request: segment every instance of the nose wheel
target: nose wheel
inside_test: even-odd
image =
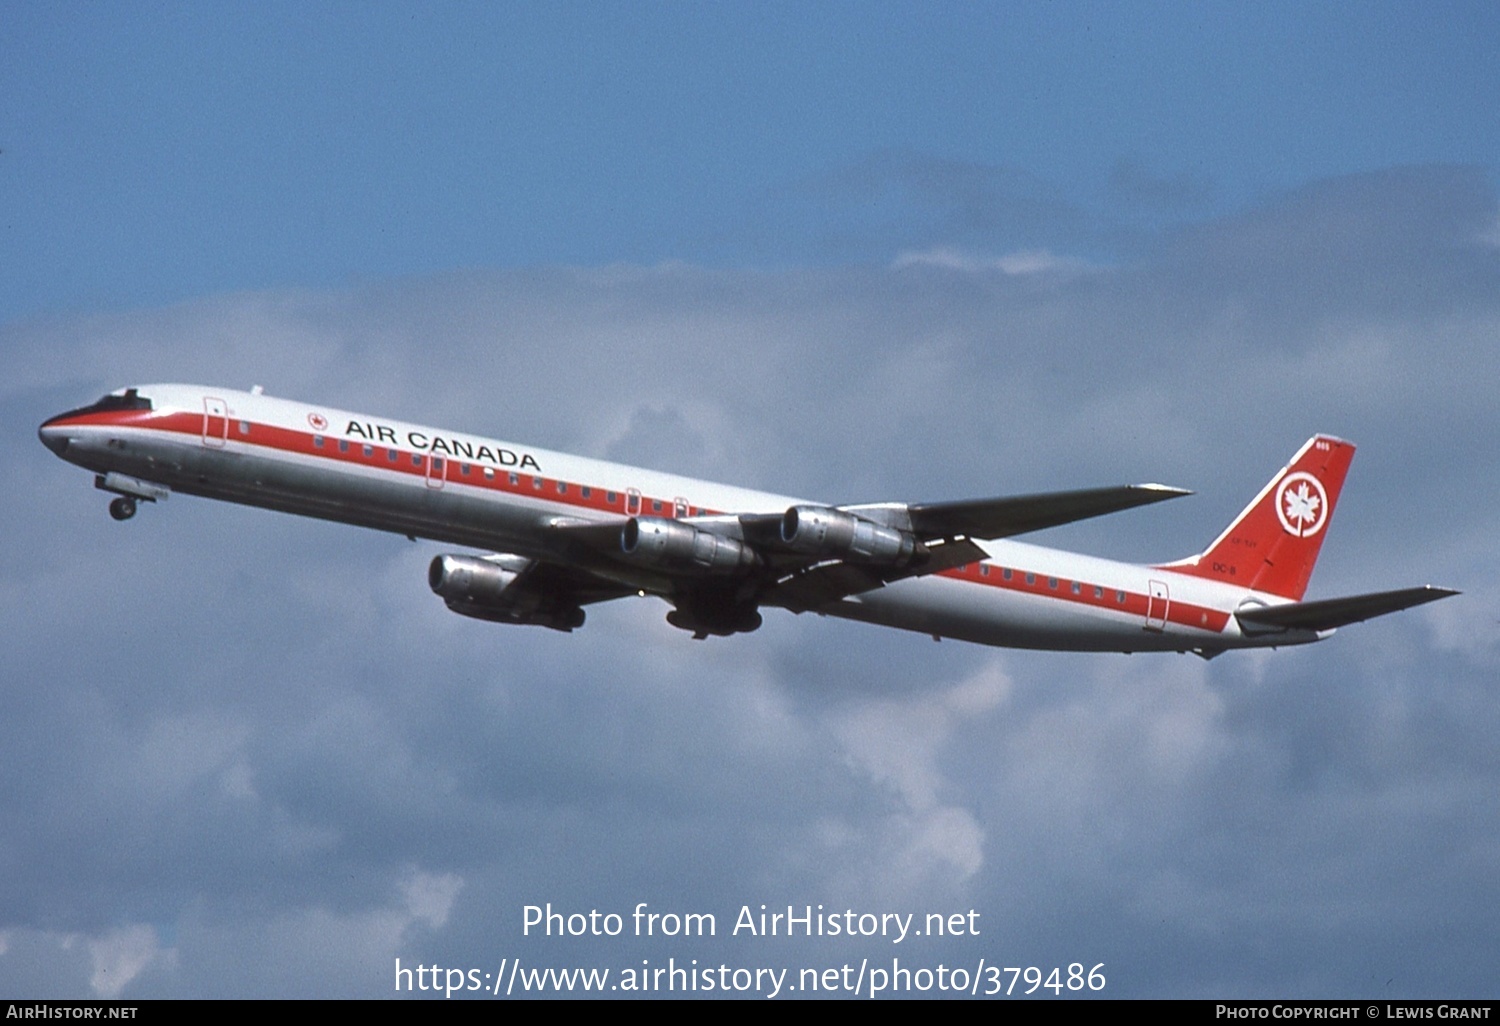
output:
[[[122,496],[111,501],[108,508],[112,518],[118,521],[124,521],[133,517],[137,509],[137,504],[134,498]]]

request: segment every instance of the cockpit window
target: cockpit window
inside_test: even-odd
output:
[[[128,388],[121,395],[111,394],[104,396],[90,408],[101,412],[119,410],[153,410],[151,399],[140,396],[136,388]]]
[[[110,412],[126,410],[139,410],[150,411],[154,409],[151,399],[139,395],[136,388],[128,388],[121,394],[107,394],[92,405],[72,410],[53,419],[59,419],[96,413]]]

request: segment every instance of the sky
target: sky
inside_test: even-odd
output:
[[[1105,997],[1494,997],[1500,897],[1500,620],[1494,511],[1500,504],[1500,211],[1499,12],[1490,4],[222,4],[47,5],[0,3],[0,456],[16,490],[0,560],[0,993],[17,997],[398,997],[397,966],[473,970],[684,966],[802,970],[844,967],[977,968],[1101,966]],[[454,617],[426,588],[425,565],[444,546],[178,495],[115,524],[87,477],[36,443],[39,422],[125,384],[166,380],[236,387],[831,502],[931,501],[1152,480],[1195,490],[1194,497],[1038,534],[1031,541],[1119,559],[1162,562],[1201,550],[1312,433],[1329,431],[1360,445],[1309,598],[1436,583],[1464,595],[1342,631],[1318,646],[1219,657],[1050,654],[1001,650],[773,610],[758,633],[695,643],[650,598],[597,606],[573,635]],[[762,907],[961,917],[964,933],[940,937],[754,936],[733,926]],[[620,937],[527,932],[527,906],[623,917]],[[631,912],[714,915],[715,937],[634,937]]]

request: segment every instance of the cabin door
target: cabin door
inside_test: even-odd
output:
[[[1146,615],[1145,629],[1151,631],[1165,631],[1170,602],[1168,587],[1165,582],[1153,580],[1149,582],[1148,605]]]
[[[224,400],[205,396],[202,440],[204,445],[218,448],[226,445],[228,434],[227,404]]]

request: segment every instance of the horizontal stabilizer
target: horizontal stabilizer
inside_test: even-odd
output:
[[[950,538],[961,536],[985,540],[1009,537],[1191,494],[1186,490],[1155,484],[1141,484],[1019,496],[910,505],[904,508],[910,524],[899,524],[923,539]],[[889,510],[889,506],[847,506],[847,511],[885,522],[878,511]]]
[[[1428,585],[1420,587],[1308,602],[1297,602],[1273,606],[1242,609],[1235,614],[1241,622],[1256,626],[1320,631],[1333,629],[1430,602],[1460,593],[1453,590]]]

